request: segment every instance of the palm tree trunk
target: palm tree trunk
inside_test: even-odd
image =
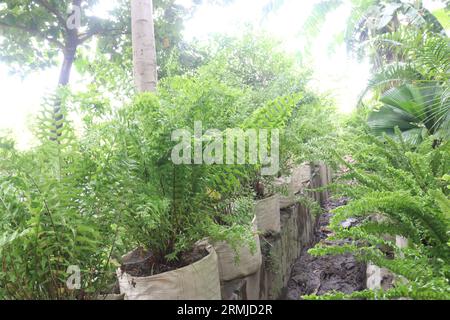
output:
[[[134,77],[136,87],[139,92],[154,91],[156,90],[157,80],[157,66],[155,40],[153,14],[153,0],[131,0],[132,33]]]

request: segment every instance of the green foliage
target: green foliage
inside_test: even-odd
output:
[[[287,153],[288,162],[299,163],[318,161],[326,161],[331,164],[329,155],[327,155],[329,148],[328,146],[337,140],[340,118],[332,101],[326,97],[307,93],[304,99],[302,100],[294,111],[287,127],[285,140],[282,144],[282,153]]]
[[[449,58],[450,50],[448,37],[421,30],[402,28],[396,31],[380,35],[371,40],[370,45],[378,51],[388,52],[391,56],[391,61],[384,63],[375,70],[376,71],[369,83],[369,89],[381,90],[382,91],[393,86],[407,83],[411,83],[425,85],[444,85],[448,80]]]
[[[23,67],[38,68],[47,67],[55,65],[59,49],[63,46],[63,35],[65,34],[62,22],[65,24],[65,18],[61,20],[62,14],[55,15],[50,12],[41,4],[46,1],[7,1],[5,0],[0,2],[1,6],[0,13],[0,29],[2,33],[1,45],[3,49],[0,58],[1,60],[10,64],[15,72],[23,71]],[[57,11],[66,13],[69,1],[52,1],[51,7]]]
[[[249,102],[257,106],[284,95],[293,94],[303,91],[310,77],[310,71],[298,68],[298,62],[294,56],[288,55],[278,48],[280,43],[267,35],[247,30],[243,35],[237,38],[224,36],[218,37],[210,43],[206,50],[209,57],[208,62],[199,71],[207,73],[221,82],[234,87],[250,88],[254,92]]]
[[[131,99],[133,89],[127,84],[129,65],[127,46],[119,48],[127,39],[122,38],[110,43],[112,47],[101,48],[95,62],[83,57],[89,48],[79,50],[75,64],[79,70],[97,75],[85,92],[72,93],[65,87],[48,97],[34,129],[40,145],[26,152],[15,151],[13,140],[0,138],[0,298],[21,299],[89,299],[110,291],[110,286],[115,278],[114,270],[123,254],[138,247],[150,249],[163,262],[173,266],[200,240],[208,237],[214,241],[226,241],[237,251],[243,244],[255,249],[253,224],[255,196],[252,183],[259,177],[259,165],[211,165],[190,163],[175,165],[169,157],[177,142],[171,140],[173,130],[192,129],[194,122],[201,121],[204,129],[216,129],[222,131],[233,128],[279,129],[286,144],[292,144],[292,151],[287,147],[282,150],[282,162],[290,166],[301,145],[334,130],[332,107],[322,108],[322,99],[305,89],[308,73],[299,69],[295,59],[277,50],[277,43],[266,37],[254,37],[249,34],[241,39],[224,38],[205,50],[205,65],[190,67],[179,63],[175,47],[171,53],[173,59],[161,67],[167,76],[160,81],[157,94],[143,94]],[[66,288],[68,266],[76,265],[81,268],[82,289],[73,291]],[[69,120],[73,111],[82,115],[84,128],[77,131]],[[102,55],[115,48],[117,55]],[[323,124],[319,129],[315,124],[319,122]],[[174,1],[163,2],[170,6]]]
[[[72,3],[77,4],[71,0],[58,1],[52,0],[27,0],[23,1],[3,0],[1,4],[0,15],[0,28],[2,35],[1,44],[3,48],[0,59],[9,64],[11,70],[22,74],[26,71],[54,66],[58,61],[58,54],[62,51],[66,52],[73,45],[77,46],[83,43],[94,35],[101,34],[106,34],[114,30],[114,19],[106,20],[85,14],[87,10],[91,9],[99,2],[96,0],[78,1],[81,5],[83,32],[74,35],[77,42],[72,41],[73,32],[67,28],[67,11]]]
[[[243,210],[236,209],[243,200],[250,201],[254,195],[248,189],[257,174],[257,167],[249,165],[198,165],[190,164],[174,165],[169,157],[177,142],[171,141],[171,135],[174,130],[187,128],[192,132],[194,122],[201,121],[204,130],[213,128],[222,131],[232,128],[269,128],[287,130],[293,118],[303,113],[306,117],[313,113],[306,102],[313,100],[313,95],[308,94],[309,100],[302,103],[304,94],[295,93],[296,86],[282,89],[279,72],[288,73],[293,84],[298,75],[293,62],[279,53],[276,59],[271,58],[272,63],[266,64],[267,60],[273,53],[274,44],[267,39],[254,42],[247,38],[243,40],[227,40],[231,43],[241,43],[233,49],[242,60],[251,53],[254,63],[249,65],[261,77],[255,80],[253,72],[239,74],[232,61],[224,60],[231,47],[226,41],[216,57],[192,75],[175,76],[162,79],[157,94],[144,94],[139,96],[128,106],[118,111],[113,120],[94,127],[88,135],[94,139],[89,145],[111,148],[113,159],[110,164],[119,161],[127,165],[109,169],[126,185],[122,189],[130,191],[120,224],[128,236],[120,241],[130,249],[136,246],[144,246],[156,252],[163,258],[176,261],[183,252],[190,250],[196,241],[207,236],[215,240],[226,240],[235,248],[244,241],[252,242],[251,220],[254,211],[246,205]],[[319,101],[317,97],[314,110],[319,113]],[[262,87],[270,91],[262,94]],[[236,68],[242,63],[236,60]],[[112,198],[118,198],[112,190]],[[299,131],[302,124],[296,124]]]
[[[188,42],[183,39],[184,21],[193,15],[199,6],[205,3],[224,5],[230,0],[207,0],[195,1],[190,8],[184,6],[175,0],[153,0],[154,12],[155,36],[159,79],[180,75],[194,71],[203,63],[207,54],[197,46]],[[119,69],[110,73],[111,77],[115,78],[117,74],[121,77],[128,77],[127,81],[132,83],[132,74],[130,73],[132,61],[131,24],[131,10],[130,1],[126,0],[115,1],[115,7],[109,12],[115,19],[110,32],[103,32],[99,38],[97,55],[93,58],[88,58],[85,54],[82,59],[92,67],[100,66],[107,72],[112,69]],[[95,71],[90,68],[84,71],[91,71],[91,74],[96,75]]]
[[[281,97],[269,102],[264,106],[256,110],[246,121],[245,127],[264,128],[282,129],[287,127],[288,123],[292,117],[294,111],[299,103],[303,98],[303,94],[294,94],[282,97]]]
[[[126,0],[115,1],[108,13],[108,18],[100,18],[89,13],[99,4],[98,0],[26,0],[22,1],[10,0],[1,0],[0,5],[0,44],[4,50],[0,54],[0,60],[7,63],[10,71],[23,75],[30,71],[52,67],[59,63],[59,53],[66,54],[73,50],[77,53],[75,57],[76,66],[83,72],[90,72],[93,76],[98,76],[98,71],[109,72],[109,80],[114,80],[119,86],[123,86],[120,80],[130,83],[132,79],[131,71],[132,57],[131,34],[131,10],[130,1]],[[191,14],[190,10],[180,5],[174,0],[154,0],[155,22],[155,37],[159,70],[159,79],[174,73],[180,74],[197,67],[201,58],[201,53],[182,39],[183,19]],[[68,30],[67,25],[67,11],[71,4],[79,4],[81,8],[81,28],[77,30]],[[95,81],[105,85],[112,83],[101,77]],[[97,42],[90,41],[93,37],[97,37]],[[91,54],[86,54],[85,49],[89,50]],[[202,2],[196,2],[197,6]]]
[[[147,246],[153,250],[159,249],[160,255],[170,259],[177,259],[181,253],[191,249],[195,242],[205,237],[222,240],[227,235],[229,242],[238,243],[246,234],[241,227],[251,225],[247,218],[246,224],[238,224],[240,214],[234,214],[224,219],[222,205],[236,198],[242,191],[247,180],[248,170],[245,166],[173,164],[169,156],[177,143],[170,140],[173,130],[192,127],[195,121],[202,121],[203,127],[223,130],[237,126],[243,117],[239,115],[237,106],[244,95],[241,91],[200,76],[194,79],[183,77],[173,77],[162,82],[157,96],[146,94],[137,97],[132,106],[122,110],[119,123],[121,127],[124,143],[120,148],[125,148],[129,161],[138,165],[133,176],[147,184],[146,188],[134,193],[141,193],[146,189],[155,199],[164,199],[168,204],[167,210],[161,213],[156,223],[158,229],[149,231],[153,242],[147,242]],[[171,231],[166,234],[164,225]],[[229,229],[223,229],[227,224]]]
[[[84,184],[86,179],[84,168],[88,163],[80,151],[80,147],[74,139],[67,123],[62,127],[55,123],[52,114],[44,111],[39,122],[39,128],[48,135],[43,138],[41,145],[35,151],[20,153],[9,146],[2,148],[0,166],[0,239],[0,252],[2,268],[0,274],[0,297],[11,299],[64,299],[93,297],[106,285],[110,262],[108,247],[109,239],[101,236],[104,225],[95,214],[96,208],[93,203],[83,203],[83,196],[86,192]],[[81,291],[69,291],[66,287],[66,282],[71,274],[67,274],[68,266],[79,266],[83,273]],[[82,208],[88,209],[82,213]],[[55,131],[48,130],[49,126]]]
[[[388,33],[395,32],[400,28],[405,27],[409,29],[415,29],[426,30],[438,34],[445,34],[445,29],[442,25],[439,16],[444,16],[448,9],[443,9],[444,13],[438,12],[429,12],[424,6],[422,1],[408,2],[398,0],[392,1],[368,0],[353,0],[349,1],[333,0],[325,0],[317,2],[314,6],[312,11],[304,25],[304,34],[309,41],[313,40],[321,31],[328,15],[347,4],[352,6],[350,15],[348,19],[346,29],[337,39],[344,39],[347,46],[348,51],[360,58],[366,57],[370,57],[371,61],[376,69],[387,63],[395,61],[395,59],[391,52],[383,50],[376,46],[373,46],[373,40]],[[341,44],[341,40],[336,44]]]
[[[331,246],[319,245],[310,252],[320,255],[352,252],[360,259],[388,269],[407,280],[396,282],[394,289],[384,292],[361,292],[344,298],[378,298],[448,299],[450,295],[449,275],[450,251],[449,244],[448,189],[442,178],[450,169],[448,142],[437,148],[433,148],[433,140],[427,139],[415,150],[403,139],[401,132],[397,130],[397,141],[385,135],[383,140],[367,135],[353,136],[352,141],[345,152],[352,155],[353,163],[341,161],[350,171],[342,176],[340,188],[341,193],[353,199],[349,204],[336,210],[331,222],[331,227],[334,233],[331,239],[351,239],[351,244],[340,246]],[[361,224],[350,229],[343,228],[340,223],[350,217],[361,217]],[[399,235],[408,239],[409,243],[407,248],[398,248],[394,240],[386,235],[394,236]],[[394,257],[388,255],[381,248],[388,248],[394,253]],[[323,298],[343,298],[345,296],[332,294]]]
[[[394,136],[394,129],[397,127],[402,131],[403,139],[414,144],[418,144],[425,138],[430,135],[435,135],[441,139],[448,139],[450,132],[450,100],[440,100],[443,94],[440,86],[420,86],[405,85],[389,90],[384,95],[380,101],[385,104],[378,110],[372,112],[369,116],[368,123],[374,133],[381,134],[387,133]]]
[[[435,135],[437,140],[448,140],[450,130],[449,125],[449,98],[448,91],[450,59],[450,47],[447,37],[420,29],[399,29],[394,32],[386,33],[374,38],[372,44],[378,52],[382,51],[391,56],[391,61],[387,64],[381,65],[371,80],[367,90],[373,89],[377,95],[381,93],[380,101],[384,104],[379,110],[374,110],[369,117],[369,125],[376,134],[386,133],[393,135],[395,127],[399,127],[403,134],[403,138],[416,144],[420,143],[423,139],[430,135]]]
[[[242,189],[240,179],[245,179],[245,171],[237,167],[198,165],[189,164],[177,165],[172,163],[170,156],[176,142],[171,141],[171,134],[176,129],[192,127],[194,121],[202,121],[204,126],[221,129],[232,125],[234,105],[242,93],[215,82],[211,83],[180,77],[175,77],[162,82],[158,96],[150,94],[144,94],[137,97],[132,105],[119,111],[115,119],[98,127],[103,132],[91,138],[102,139],[103,146],[111,146],[114,156],[109,164],[111,173],[121,177],[116,183],[125,183],[124,190],[130,193],[126,198],[130,201],[122,212],[124,218],[120,220],[120,225],[128,235],[126,240],[128,249],[138,246],[149,248],[163,258],[174,260],[178,259],[181,253],[189,251],[198,240],[213,234],[223,239],[224,233],[215,223],[215,218],[221,214],[219,203],[233,197]],[[245,236],[241,230],[233,233],[230,229],[229,236]],[[123,162],[125,167],[121,169],[114,167]],[[221,116],[222,111],[228,112]]]

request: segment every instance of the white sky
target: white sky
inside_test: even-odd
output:
[[[301,49],[303,45],[300,34],[302,25],[308,16],[313,5],[318,0],[286,0],[286,4],[276,12],[262,19],[262,9],[267,0],[235,0],[235,3],[225,8],[211,5],[204,5],[198,9],[194,17],[185,23],[185,37],[191,39],[206,40],[211,33],[218,33],[239,34],[249,22],[283,40],[286,51],[295,52]],[[328,46],[335,34],[344,29],[347,17],[350,13],[350,6],[345,6],[338,11],[329,15],[325,26],[312,48],[314,59],[311,63],[315,72],[312,86],[320,91],[332,92],[341,111],[348,112],[353,109],[358,96],[365,87],[369,74],[369,66],[352,61],[348,58],[344,47],[338,48],[335,53],[329,54]],[[0,64],[0,129],[12,129],[19,142],[19,147],[23,147],[30,143],[31,136],[27,129],[27,121],[34,118],[43,96],[54,88],[58,78],[58,70],[54,69],[35,73],[22,80],[17,77],[8,75],[6,66]],[[95,10],[97,15],[104,16],[109,8],[111,0],[101,0],[99,7]],[[82,79],[74,72],[72,76],[72,85],[82,86]],[[437,8],[439,1],[425,0],[426,5],[431,9]],[[188,5],[192,0],[177,0]]]

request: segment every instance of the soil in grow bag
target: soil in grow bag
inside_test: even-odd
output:
[[[195,247],[191,252],[183,253],[179,259],[175,261],[169,261],[165,258],[154,254],[152,251],[139,248],[123,257],[123,261],[121,267],[121,271],[135,277],[147,277],[179,269],[185,267],[201,260],[210,254],[204,247]]]

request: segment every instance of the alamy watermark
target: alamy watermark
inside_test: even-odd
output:
[[[81,289],[81,271],[80,267],[75,265],[72,265],[68,267],[67,272],[70,276],[68,278],[66,282],[66,285],[69,290],[77,290]]]
[[[171,159],[174,164],[179,165],[183,164],[187,165],[194,164],[198,165],[202,164],[211,165],[243,165],[247,164],[254,165],[261,165],[261,174],[266,176],[278,174],[279,168],[279,153],[280,137],[278,129],[248,129],[244,131],[243,129],[229,129],[222,131],[215,129],[210,129],[205,132],[203,130],[202,122],[198,121],[194,123],[194,132],[188,129],[181,129],[173,131],[172,136],[172,141],[179,143],[172,149]]]
[[[79,6],[73,5],[69,7],[68,8],[67,10],[68,18],[66,22],[66,25],[69,30],[80,29],[81,27],[81,7]]]

